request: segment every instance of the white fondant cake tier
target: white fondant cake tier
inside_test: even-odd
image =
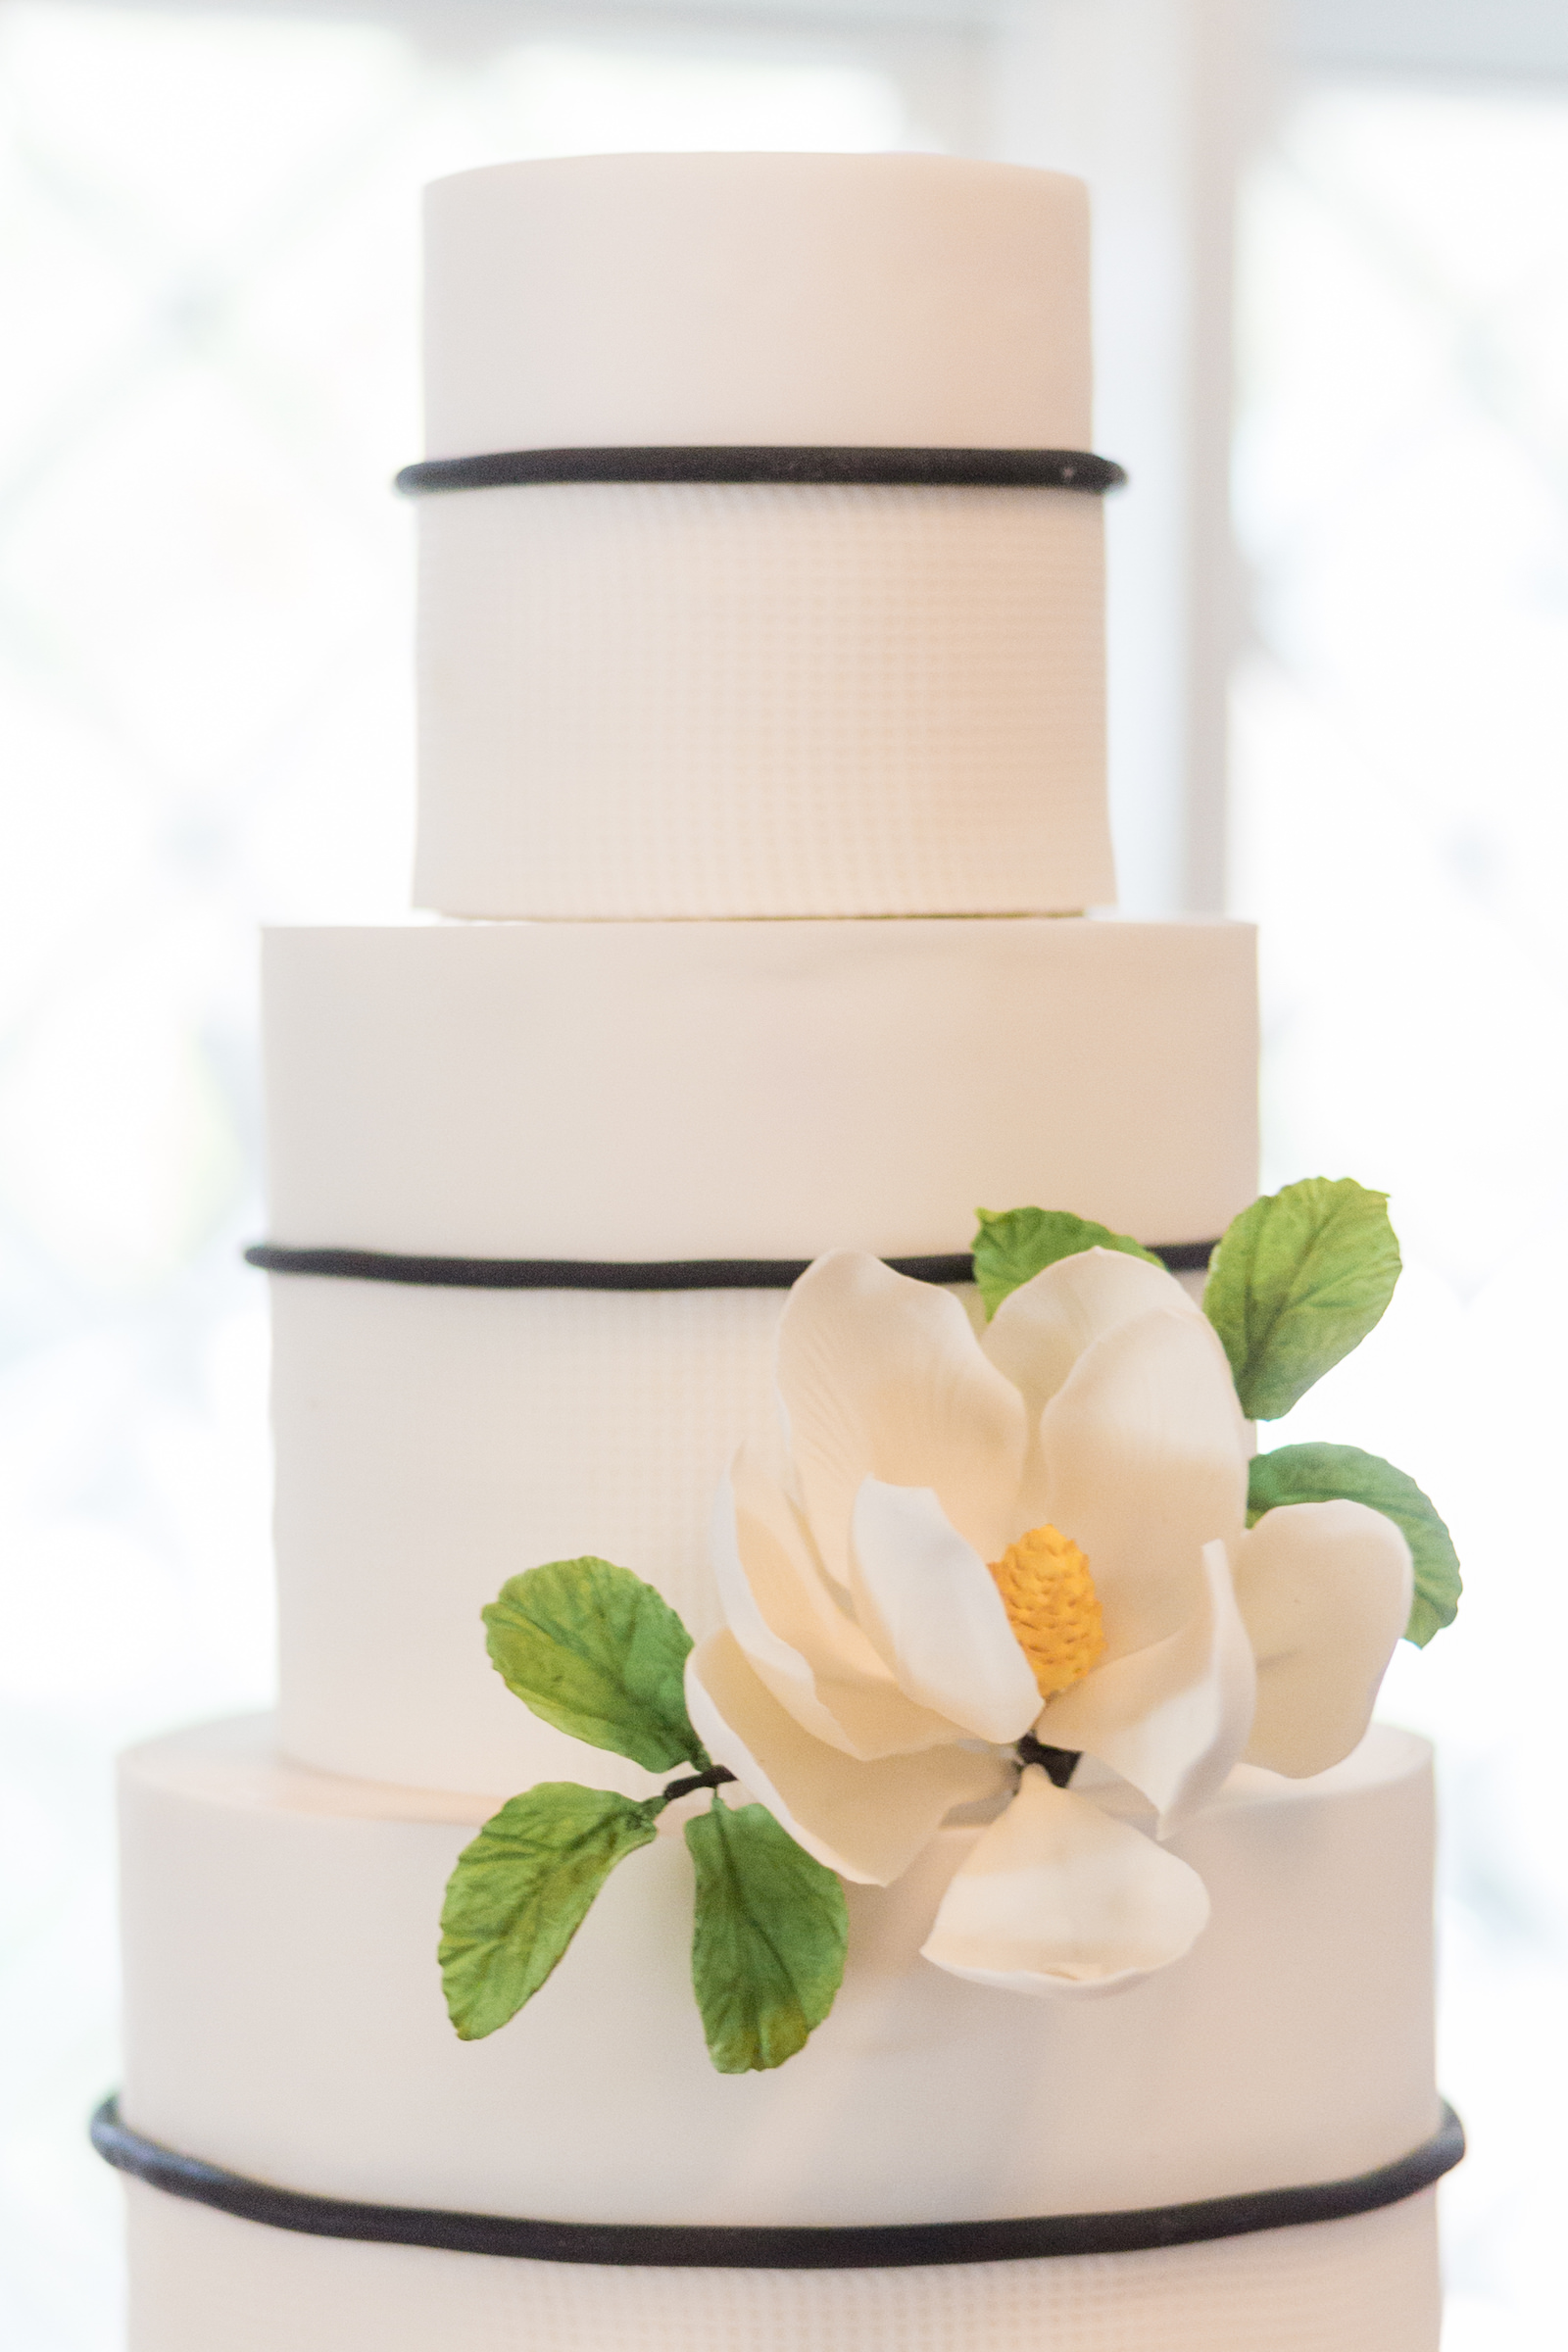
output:
[[[1022,919],[967,922],[425,926],[274,931],[266,942],[265,996],[271,1240],[294,1247],[584,1259],[806,1258],[837,1246],[896,1255],[964,1250],[978,1207],[1063,1206],[1152,1243],[1211,1241],[1255,1191],[1255,943],[1248,925]]]
[[[596,484],[498,488],[427,497],[419,507],[419,823],[415,901],[453,914],[613,918],[1067,911],[1109,903],[1115,890],[1105,805],[1102,513],[1100,498],[1063,489]]]
[[[532,448],[703,444],[1087,448],[1091,422],[1087,192],[1077,179],[1022,168],[919,155],[668,155],[600,157],[493,167],[437,180],[425,194],[424,377],[427,456],[441,458]]]
[[[272,1405],[279,1634],[279,1739],[287,1754],[321,1770],[422,1788],[506,1791],[581,1770],[581,1749],[515,1700],[488,1662],[479,1614],[509,1577],[545,1561],[593,1553],[628,1567],[662,1592],[698,1640],[718,1624],[709,1554],[712,1497],[742,1437],[773,1428],[772,1347],[785,1293],[754,1290],[635,1294],[475,1290],[284,1275],[272,1284]],[[607,1753],[594,1767],[601,1783],[640,1796],[652,1784],[636,1766]],[[956,1292],[978,1317],[977,1294]]]
[[[690,1865],[675,1827],[614,1872],[552,1980],[519,2016],[487,2042],[461,2045],[448,2026],[432,1955],[445,1880],[480,1814],[474,1805],[283,1767],[265,1719],[190,1732],[134,1751],[123,1763],[125,2123],[165,2146],[288,2188],[363,2200],[564,2220],[786,2225],[931,2222],[1141,2207],[1346,2178],[1399,2158],[1435,2130],[1431,1986],[1431,1786],[1425,1743],[1382,1727],[1334,1772],[1298,1784],[1246,1768],[1172,1842],[1209,1886],[1213,1917],[1188,1957],[1109,1998],[1026,2000],[949,1976],[916,1956],[943,1886],[973,1833],[948,1829],[893,1888],[851,1887],[849,1969],[832,2014],[802,2053],[774,2074],[720,2078],[710,2068],[689,1983]]]
[[[698,1638],[716,1623],[708,1551],[712,1496],[742,1436],[772,1424],[772,1345],[784,1293],[756,1291],[640,1294],[476,1291],[285,1276],[272,1283],[275,1541],[279,1590],[280,1737],[289,1753],[325,1770],[422,1787],[505,1791],[579,1772],[581,1748],[523,1708],[488,1664],[479,1613],[510,1576],[550,1559],[605,1555],[659,1586]],[[635,1765],[605,1754],[598,1778],[640,1796],[652,1784]]]
[[[387,2352],[1437,2352],[1440,2295],[1434,2192],[1351,2219],[1155,2251],[940,2268],[831,2272],[622,2269],[515,2260],[312,2237],[252,2225],[128,2181],[132,2352],[343,2352],[363,2345]]]

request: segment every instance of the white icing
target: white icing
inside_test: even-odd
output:
[[[482,2045],[461,2045],[445,2017],[432,1951],[445,1880],[481,1810],[345,1780],[331,1782],[276,1762],[265,1719],[188,1733],[135,1751],[123,1764],[126,2123],[154,2139],[257,2178],[344,2197],[566,2219],[787,2224],[907,2222],[1142,2206],[1348,2177],[1404,2155],[1436,2128],[1431,2001],[1431,1787],[1425,1743],[1383,1728],[1334,1773],[1297,1784],[1246,1767],[1173,1843],[1210,1888],[1212,1920],[1188,1957],[1118,1995],[1092,2002],[1022,2001],[949,1976],[916,1958],[945,1883],[974,1833],[950,1829],[892,1889],[851,1887],[851,1965],[832,2016],[803,2053],[772,2075],[723,2079],[710,2069],[689,1984],[690,1865],[679,1836],[664,1836],[614,1873],[552,1981],[520,2016]]]
[[[419,505],[419,904],[460,914],[596,918],[1060,911],[1109,903],[1114,886],[1105,806],[1102,510],[1100,498],[1062,490],[580,484],[430,496]]]
[[[438,180],[425,193],[425,394],[427,454],[434,458],[529,448],[687,443],[1087,448],[1090,428],[1087,194],[1079,180],[1017,167],[916,156],[666,154],[502,165]]]
[[[938,2268],[849,2272],[623,2269],[513,2260],[318,2238],[251,2225],[129,2181],[132,2352],[337,2352],[363,2344],[380,2352],[1436,2352],[1440,2328],[1435,2192],[1352,2219],[1151,2252]]]
[[[510,1576],[548,1560],[599,1553],[658,1585],[698,1638],[715,1624],[707,1531],[716,1486],[742,1435],[771,1426],[771,1344],[785,1294],[753,1291],[632,1295],[459,1291],[286,1276],[271,1286],[282,1741],[290,1753],[326,1770],[429,1787],[501,1791],[578,1772],[582,1751],[516,1701],[488,1663],[479,1613]],[[636,1767],[605,1755],[602,1779],[639,1795],[652,1784]]]
[[[271,1239],[303,1247],[576,1258],[808,1257],[836,1246],[906,1255],[965,1250],[978,1206],[1063,1206],[1152,1242],[1212,1240],[1256,1191],[1254,935],[1246,925],[1027,920],[967,922],[428,926],[273,932],[265,969]]]

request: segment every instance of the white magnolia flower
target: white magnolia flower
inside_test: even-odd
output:
[[[1026,1990],[1100,1989],[1143,1975],[1187,1951],[1208,1916],[1198,1874],[1158,1841],[1211,1795],[1242,1757],[1297,1777],[1327,1769],[1358,1742],[1410,1602],[1411,1556],[1391,1520],[1349,1501],[1281,1507],[1245,1529],[1249,1436],[1217,1336],[1173,1276],[1132,1255],[1097,1250],[1057,1262],[1008,1297],[978,1339],[956,1298],[854,1252],[819,1259],[793,1289],[778,1336],[779,1443],[743,1447],[716,1503],[713,1549],[725,1625],[688,1660],[689,1711],[709,1749],[768,1806],[808,1850],[851,1880],[885,1885],[899,1876],[953,1809],[1010,1789],[1021,1736],[1099,1760],[1100,1794],[1055,1787],[1037,1763],[1023,1770],[1013,1800],[982,1833],[944,1899],[925,1954],[956,1974]],[[1153,1811],[1153,1837],[1107,1807],[1137,1791]]]

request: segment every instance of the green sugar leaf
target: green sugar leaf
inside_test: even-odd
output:
[[[541,1718],[573,1738],[630,1758],[650,1771],[663,1772],[684,1761],[706,1770],[710,1761],[686,1714],[683,1666],[693,1643],[680,1619],[652,1587],[620,1567],[592,1556],[545,1564],[509,1580],[496,1602],[482,1610],[490,1657],[512,1690]]]
[[[1252,1419],[1275,1419],[1289,1411],[1313,1384],[1353,1348],[1381,1319],[1401,1271],[1398,1246],[1387,1214],[1387,1197],[1348,1180],[1313,1178],[1259,1200],[1235,1219],[1217,1248],[1202,1303],[1225,1348],[1244,1411]]]
[[[1449,1531],[1426,1494],[1406,1475],[1383,1459],[1347,1445],[1305,1444],[1282,1447],[1254,1457],[1249,1471],[1249,1524],[1275,1506],[1335,1499],[1356,1500],[1385,1514],[1398,1526],[1409,1544],[1414,1566],[1414,1593],[1404,1638],[1420,1647],[1456,1617],[1461,1591],[1460,1567]]]
[[[732,1811],[715,1798],[710,1811],[687,1822],[685,1833],[697,1879],[692,1979],[714,2069],[728,2075],[775,2068],[803,2048],[811,2031],[827,2016],[842,1979],[849,1933],[844,1889],[837,1876],[801,1848],[766,1809],[756,1803]]]
[[[974,1277],[990,1319],[1004,1298],[1053,1262],[1097,1248],[1118,1250],[1158,1264],[1162,1261],[1133,1239],[1067,1212],[1025,1207],[1004,1212],[977,1211],[979,1228],[974,1245]]]
[[[628,1854],[653,1840],[661,1799],[640,1803],[611,1792],[564,1783],[544,1784],[508,1801],[462,1853],[447,1886],[438,1955],[449,2015],[462,2039],[481,2039],[507,2023],[544,1984],[564,1954],[612,1868]]]

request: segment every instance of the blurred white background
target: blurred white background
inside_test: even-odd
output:
[[[934,148],[1084,168],[1097,195],[1101,447],[1134,468],[1112,519],[1113,782],[1126,903],[1141,910],[1229,904],[1264,923],[1267,1180],[1349,1172],[1392,1192],[1409,1272],[1378,1335],[1273,1436],[1333,1436],[1385,1452],[1433,1491],[1453,1524],[1470,1582],[1458,1628],[1396,1663],[1385,1710],[1438,1736],[1445,1770],[1444,2082],[1470,2124],[1474,2155],[1446,2190],[1450,2352],[1535,2352],[1563,2338],[1555,2246],[1568,2181],[1557,2118],[1568,2095],[1568,1865],[1555,1776],[1568,1650],[1568,1566],[1552,1477],[1565,1419],[1568,932],[1560,911],[1568,824],[1568,17],[1556,1],[1018,0],[1018,4],[541,7],[463,0],[74,6],[72,0],[0,0],[0,2340],[20,2352],[113,2352],[119,2341],[118,2189],[84,2148],[83,2117],[116,2077],[110,1755],[176,1719],[265,1702],[271,1682],[264,1287],[236,1255],[261,1231],[253,969],[257,921],[391,916],[406,903],[411,799],[409,527],[386,483],[416,448],[416,187],[435,173],[504,158],[617,147]]]

